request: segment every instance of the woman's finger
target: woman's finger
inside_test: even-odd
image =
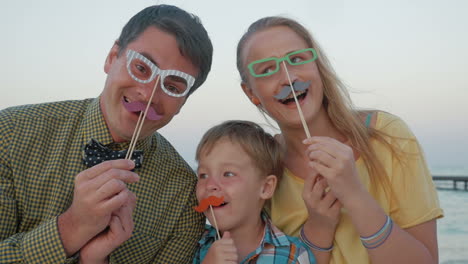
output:
[[[321,175],[326,179],[332,173],[332,169],[320,163],[315,161],[311,161],[308,163],[310,167],[316,170]]]
[[[334,166],[336,162],[336,158],[331,155],[328,153],[322,150],[314,150],[310,152],[309,152],[308,156],[311,161],[315,161],[320,163],[328,167],[332,167]]]
[[[310,175],[310,176],[306,178],[304,185],[303,194],[303,199],[308,202],[307,203],[311,204],[315,204],[319,202],[321,198],[321,194],[323,191],[322,189],[323,187],[316,183],[320,182],[321,177],[323,180],[323,177],[318,174],[314,174],[316,175]]]
[[[333,157],[337,159],[342,159],[346,158],[350,151],[352,152],[352,149],[347,145],[335,139],[327,137],[318,137],[314,142],[308,146],[309,151],[316,150],[321,150],[327,153]]]
[[[325,191],[324,198],[322,200],[324,205],[326,208],[330,208],[338,201],[335,195],[330,191],[326,192]]]

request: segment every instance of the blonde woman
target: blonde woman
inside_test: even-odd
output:
[[[274,224],[289,235],[299,236],[313,251],[319,263],[438,263],[438,252],[436,222],[443,214],[422,150],[415,137],[404,122],[396,116],[380,111],[361,111],[354,107],[344,86],[335,74],[323,52],[306,29],[294,20],[281,17],[267,17],[254,22],[239,42],[237,52],[237,65],[242,80],[241,87],[252,103],[276,122],[281,131],[275,138],[284,147],[286,171],[267,209]],[[311,137],[306,138],[296,104],[289,87],[290,79]]]

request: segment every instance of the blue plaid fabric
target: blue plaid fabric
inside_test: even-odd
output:
[[[272,223],[265,213],[262,213],[262,218],[266,224],[264,238],[258,247],[240,262],[242,264],[303,264],[316,263],[315,257],[308,247],[298,238],[287,236],[276,227]],[[199,242],[199,247],[192,264],[201,264],[212,244],[215,242],[216,236],[216,229],[210,225],[205,225],[205,232]]]

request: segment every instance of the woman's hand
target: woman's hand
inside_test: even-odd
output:
[[[339,221],[341,204],[333,193],[329,191],[329,188],[326,179],[320,175],[314,170],[312,168],[312,172],[305,180],[304,189],[302,195],[308,211],[310,223],[315,226],[320,226],[321,228],[325,228],[334,232],[335,228]]]
[[[325,178],[318,174],[316,170],[310,168],[310,172],[305,181],[302,195],[308,211],[308,218],[303,227],[303,230],[307,240],[316,246],[325,249],[330,248],[333,244],[334,236],[340,217],[341,204],[333,193],[329,191],[329,188]],[[329,263],[331,255],[329,251],[318,251],[314,248],[310,248],[313,252],[316,258],[317,263]]]
[[[359,200],[359,196],[366,191],[359,178],[357,170],[355,166],[355,159],[353,149],[349,146],[329,137],[311,137],[311,138],[304,140],[303,143],[309,145],[306,150],[306,154],[309,159],[309,166],[319,174],[325,178],[330,188],[330,192],[347,208],[346,204],[355,200]]]
[[[326,180],[313,169],[311,169],[311,172],[305,180],[302,196],[308,211],[309,218],[304,225],[304,231],[311,242],[316,245],[323,248],[328,248],[332,244],[335,231],[340,218],[340,210],[342,206],[334,194],[330,192]]]

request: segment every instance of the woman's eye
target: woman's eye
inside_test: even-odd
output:
[[[260,71],[262,75],[263,74],[267,74],[273,72],[274,72],[274,67],[267,67],[265,68]]]
[[[302,61],[303,61],[301,57],[293,57],[291,61],[294,63],[298,63]]]
[[[224,177],[231,177],[236,175],[232,172],[225,172],[224,175]]]

